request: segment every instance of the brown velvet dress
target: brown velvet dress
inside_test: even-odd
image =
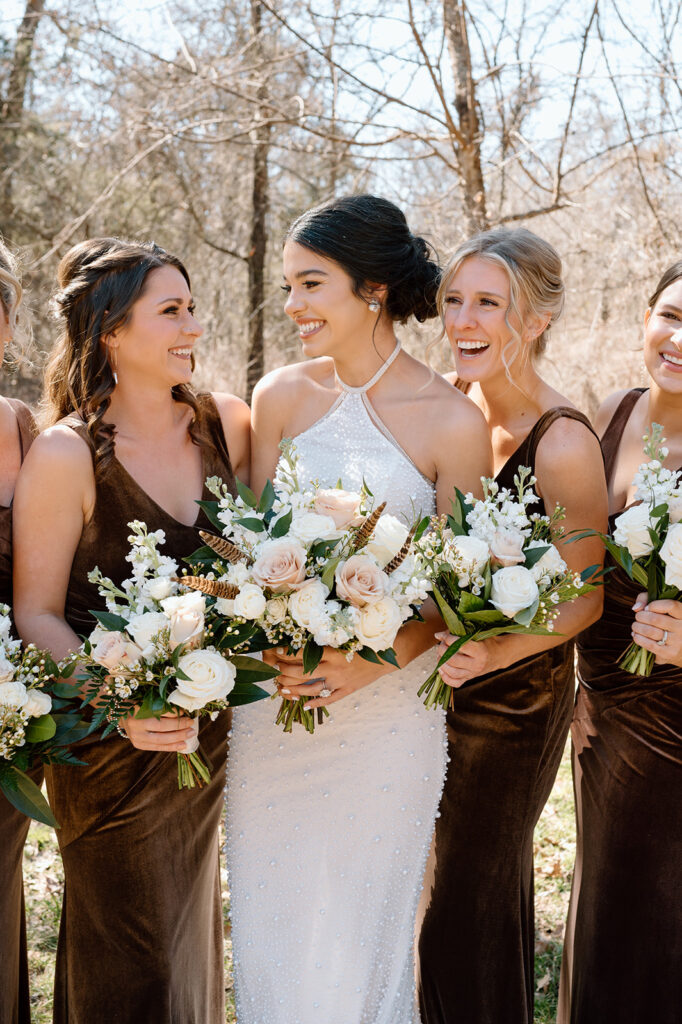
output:
[[[504,670],[476,678],[453,691],[454,708],[447,715],[450,762],[435,832],[435,874],[419,940],[419,993],[422,1024],[532,1024],[534,993],[534,930],[533,831],[553,786],[568,732],[574,691],[573,644],[568,642],[520,661]],[[577,420],[592,430],[584,415],[570,408],[560,406],[545,413],[496,477],[501,486],[511,487],[519,464],[535,468],[536,447],[549,426],[561,416]],[[533,510],[544,514],[545,508],[534,504]]]
[[[606,576],[603,617],[577,637],[579,684],[572,727],[574,780],[578,831],[576,862],[562,968],[559,1021],[564,1024],[679,1024],[682,1019],[682,669],[668,665],[656,666],[650,677],[641,677],[619,670],[617,661],[631,641],[632,605],[642,588],[617,567]],[[625,395],[602,439],[608,478],[612,475],[623,430],[641,392],[641,388]]]
[[[219,871],[218,827],[222,806],[230,712],[224,710],[214,722],[204,719],[200,728],[201,751],[212,766],[212,781],[201,790],[178,790],[175,753],[141,751],[116,734],[102,741],[95,735],[74,748],[87,767],[53,767],[46,770],[50,800],[60,827],[58,835],[65,871],[65,890],[57,955],[54,1016],[56,1024],[224,1024],[223,931]],[[179,561],[201,544],[196,530],[211,528],[202,510],[191,528],[175,520],[151,499],[116,459],[103,480],[98,481],[94,514],[85,528],[74,557],[66,600],[65,618],[78,634],[89,634],[95,623],[88,610],[101,606],[96,590],[87,580],[87,574],[95,565],[117,582],[131,574],[125,556],[129,549],[127,523],[135,518],[146,522],[150,530],[163,529],[167,539],[161,551]],[[219,415],[210,396],[201,396],[201,415],[214,447],[202,449],[204,478],[217,474],[233,489],[234,481]],[[79,418],[67,420],[81,437],[88,436]]]
[[[30,1024],[30,1010],[22,866],[23,850],[31,820],[18,811],[0,793],[0,1024]],[[0,603],[12,605],[12,505],[6,507],[0,506]],[[36,429],[32,414],[26,405],[16,399],[5,399],[16,414],[22,461],[35,435]],[[38,785],[42,784],[42,768],[38,768],[29,773]]]

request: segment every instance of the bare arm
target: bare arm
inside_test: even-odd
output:
[[[226,393],[213,393],[213,398],[220,415],[231,464],[234,476],[248,485],[250,474],[250,411],[245,402],[233,395]]]
[[[548,513],[558,504],[566,508],[566,517],[562,523],[565,534],[590,528],[604,532],[607,527],[607,499],[602,457],[597,440],[579,422],[561,419],[550,429],[537,447],[536,474]],[[466,644],[441,670],[442,678],[451,685],[458,686],[470,679],[488,672],[498,671],[522,659],[559,645],[597,619],[602,611],[603,591],[599,586],[595,591],[561,605],[552,636],[504,635],[480,642]],[[600,538],[589,538],[575,543],[558,542],[557,546],[570,569],[578,572],[590,565],[602,565],[604,552]],[[441,635],[440,639],[447,643],[452,641],[452,637]]]
[[[260,494],[267,480],[273,478],[280,452],[279,446],[283,436],[284,412],[293,395],[289,394],[290,389],[280,387],[277,371],[267,375],[257,384],[252,396],[251,430],[251,485],[256,495]]]

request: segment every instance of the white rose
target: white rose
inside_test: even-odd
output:
[[[648,507],[643,504],[632,506],[616,518],[615,522],[614,539],[617,545],[625,546],[634,559],[648,554],[652,551],[654,546],[648,531],[651,524]]]
[[[389,514],[384,514],[379,519],[368,543],[363,547],[363,553],[370,553],[377,561],[381,568],[385,567],[397,553],[404,543],[408,535],[408,529],[400,520]]]
[[[333,518],[329,515],[324,515],[314,512],[306,512],[301,515],[294,517],[289,531],[289,535],[300,541],[306,547],[318,540],[327,540],[337,538],[339,533]]]
[[[490,544],[490,550],[494,561],[502,567],[506,567],[518,564],[524,561],[523,547],[524,537],[522,533],[515,529],[502,527],[495,531]]]
[[[670,522],[675,524],[682,520],[682,494],[672,494],[668,500],[668,509],[670,520]]]
[[[127,629],[137,645],[147,654],[151,654],[153,650],[153,639],[162,631],[170,627],[169,617],[161,612],[146,612],[133,617],[127,625]]]
[[[385,650],[391,646],[402,623],[402,615],[398,605],[391,597],[385,597],[375,603],[367,606],[361,610],[356,630],[357,637],[362,644],[377,652]]]
[[[461,535],[453,537],[448,546],[459,556],[458,561],[463,570],[472,575],[481,572],[484,568],[490,556],[490,549],[485,541],[472,535]]]
[[[31,717],[40,717],[49,713],[52,706],[52,701],[50,695],[38,689],[29,689],[27,695],[27,699],[24,705],[24,711]]]
[[[288,610],[288,602],[286,597],[282,596],[281,597],[273,598],[267,601],[266,606],[266,618],[269,623],[276,625],[284,621]]]
[[[170,578],[164,576],[146,580],[141,591],[147,596],[155,600],[160,601],[168,597],[173,593],[174,585]]]
[[[289,612],[295,622],[304,628],[310,629],[312,623],[318,619],[323,612],[325,601],[329,593],[328,589],[319,579],[315,578],[306,581],[298,590],[291,594],[288,600],[289,606]]]
[[[199,710],[212,701],[224,700],[233,688],[236,675],[236,668],[217,652],[206,650],[195,650],[182,655],[178,661],[178,667],[189,679],[177,679],[177,688],[168,695],[168,701],[183,708],[190,713]]]
[[[675,523],[670,526],[665,539],[660,549],[660,556],[665,565],[665,580],[667,585],[682,589],[682,523]]]
[[[104,633],[99,641],[92,649],[91,656],[95,662],[108,670],[112,670],[129,667],[138,661],[144,653],[137,644],[130,641],[124,633],[117,631],[109,631]]]
[[[169,645],[172,651],[181,644],[196,646],[200,644],[204,629],[205,597],[201,592],[191,591],[192,592],[164,599],[160,604],[170,621],[170,635]]]
[[[15,671],[15,667],[9,659],[5,656],[4,652],[0,652],[0,683],[8,682],[14,678]]]
[[[539,596],[538,586],[531,572],[523,566],[517,565],[502,568],[493,574],[490,600],[491,604],[506,616],[512,618],[519,612],[530,607]]]
[[[216,598],[215,609],[218,614],[228,617],[234,617],[235,613],[234,607],[235,605],[234,599],[220,598]]]
[[[532,541],[527,544],[526,550],[546,546],[549,548],[531,568],[530,571],[537,583],[544,577],[548,577],[553,578],[561,575],[566,572],[567,567],[565,562],[554,545],[550,543],[537,540],[538,541]]]
[[[24,707],[27,699],[27,690],[23,683],[18,680],[0,682],[0,704],[10,708],[17,709]]]
[[[243,618],[254,620],[260,618],[263,614],[266,608],[266,599],[261,588],[255,584],[246,583],[242,588],[237,596],[234,600],[234,614]]]
[[[8,639],[10,635],[12,625],[10,616],[7,614],[0,614],[0,638]]]

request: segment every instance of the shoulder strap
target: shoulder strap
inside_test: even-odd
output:
[[[226,439],[220,414],[212,395],[208,392],[202,392],[197,395],[199,407],[200,426],[209,443],[212,454],[217,461],[232,471]]]
[[[585,425],[599,442],[599,439],[587,416],[578,410],[567,406],[560,406],[548,410],[540,417],[530,432],[527,443],[527,457],[530,465],[534,467],[536,453],[539,442],[552,424],[560,418],[572,419]]]
[[[22,463],[26,455],[32,442],[37,435],[38,431],[37,425],[30,409],[24,402],[14,398],[8,398],[7,401],[11,407],[17,419],[19,431],[21,454]]]
[[[638,400],[647,388],[636,388],[626,393],[622,398],[613,414],[604,432],[601,442],[604,459],[607,483],[610,483],[619,446],[625,426]]]

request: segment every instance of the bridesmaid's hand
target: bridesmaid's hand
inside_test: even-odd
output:
[[[295,700],[302,696],[312,698],[306,705],[307,710],[332,704],[368,685],[378,678],[394,670],[394,666],[386,663],[376,664],[365,660],[356,655],[348,662],[344,652],[326,647],[322,658],[313,675],[306,677],[303,671],[302,656],[287,656],[282,649],[276,649],[274,663],[281,674],[276,680],[280,695],[288,699]],[[331,691],[331,695],[323,697],[318,696],[322,690]]]
[[[637,598],[633,607],[636,617],[632,625],[632,636],[634,641],[645,649],[653,653],[657,664],[672,664],[682,668],[682,602],[674,600],[658,600],[647,604],[647,593],[641,593]],[[659,642],[665,637],[665,644]]]
[[[494,670],[492,645],[487,641],[468,642],[439,669],[441,677],[446,684],[454,688],[458,688],[471,679]],[[438,650],[438,658],[442,657],[448,649],[458,638],[446,631],[436,632],[435,637],[440,643]]]
[[[196,720],[182,714],[167,713],[158,718],[151,718],[139,719],[131,716],[121,721],[121,727],[135,748],[142,750],[162,752],[182,751],[187,743],[195,734]]]

